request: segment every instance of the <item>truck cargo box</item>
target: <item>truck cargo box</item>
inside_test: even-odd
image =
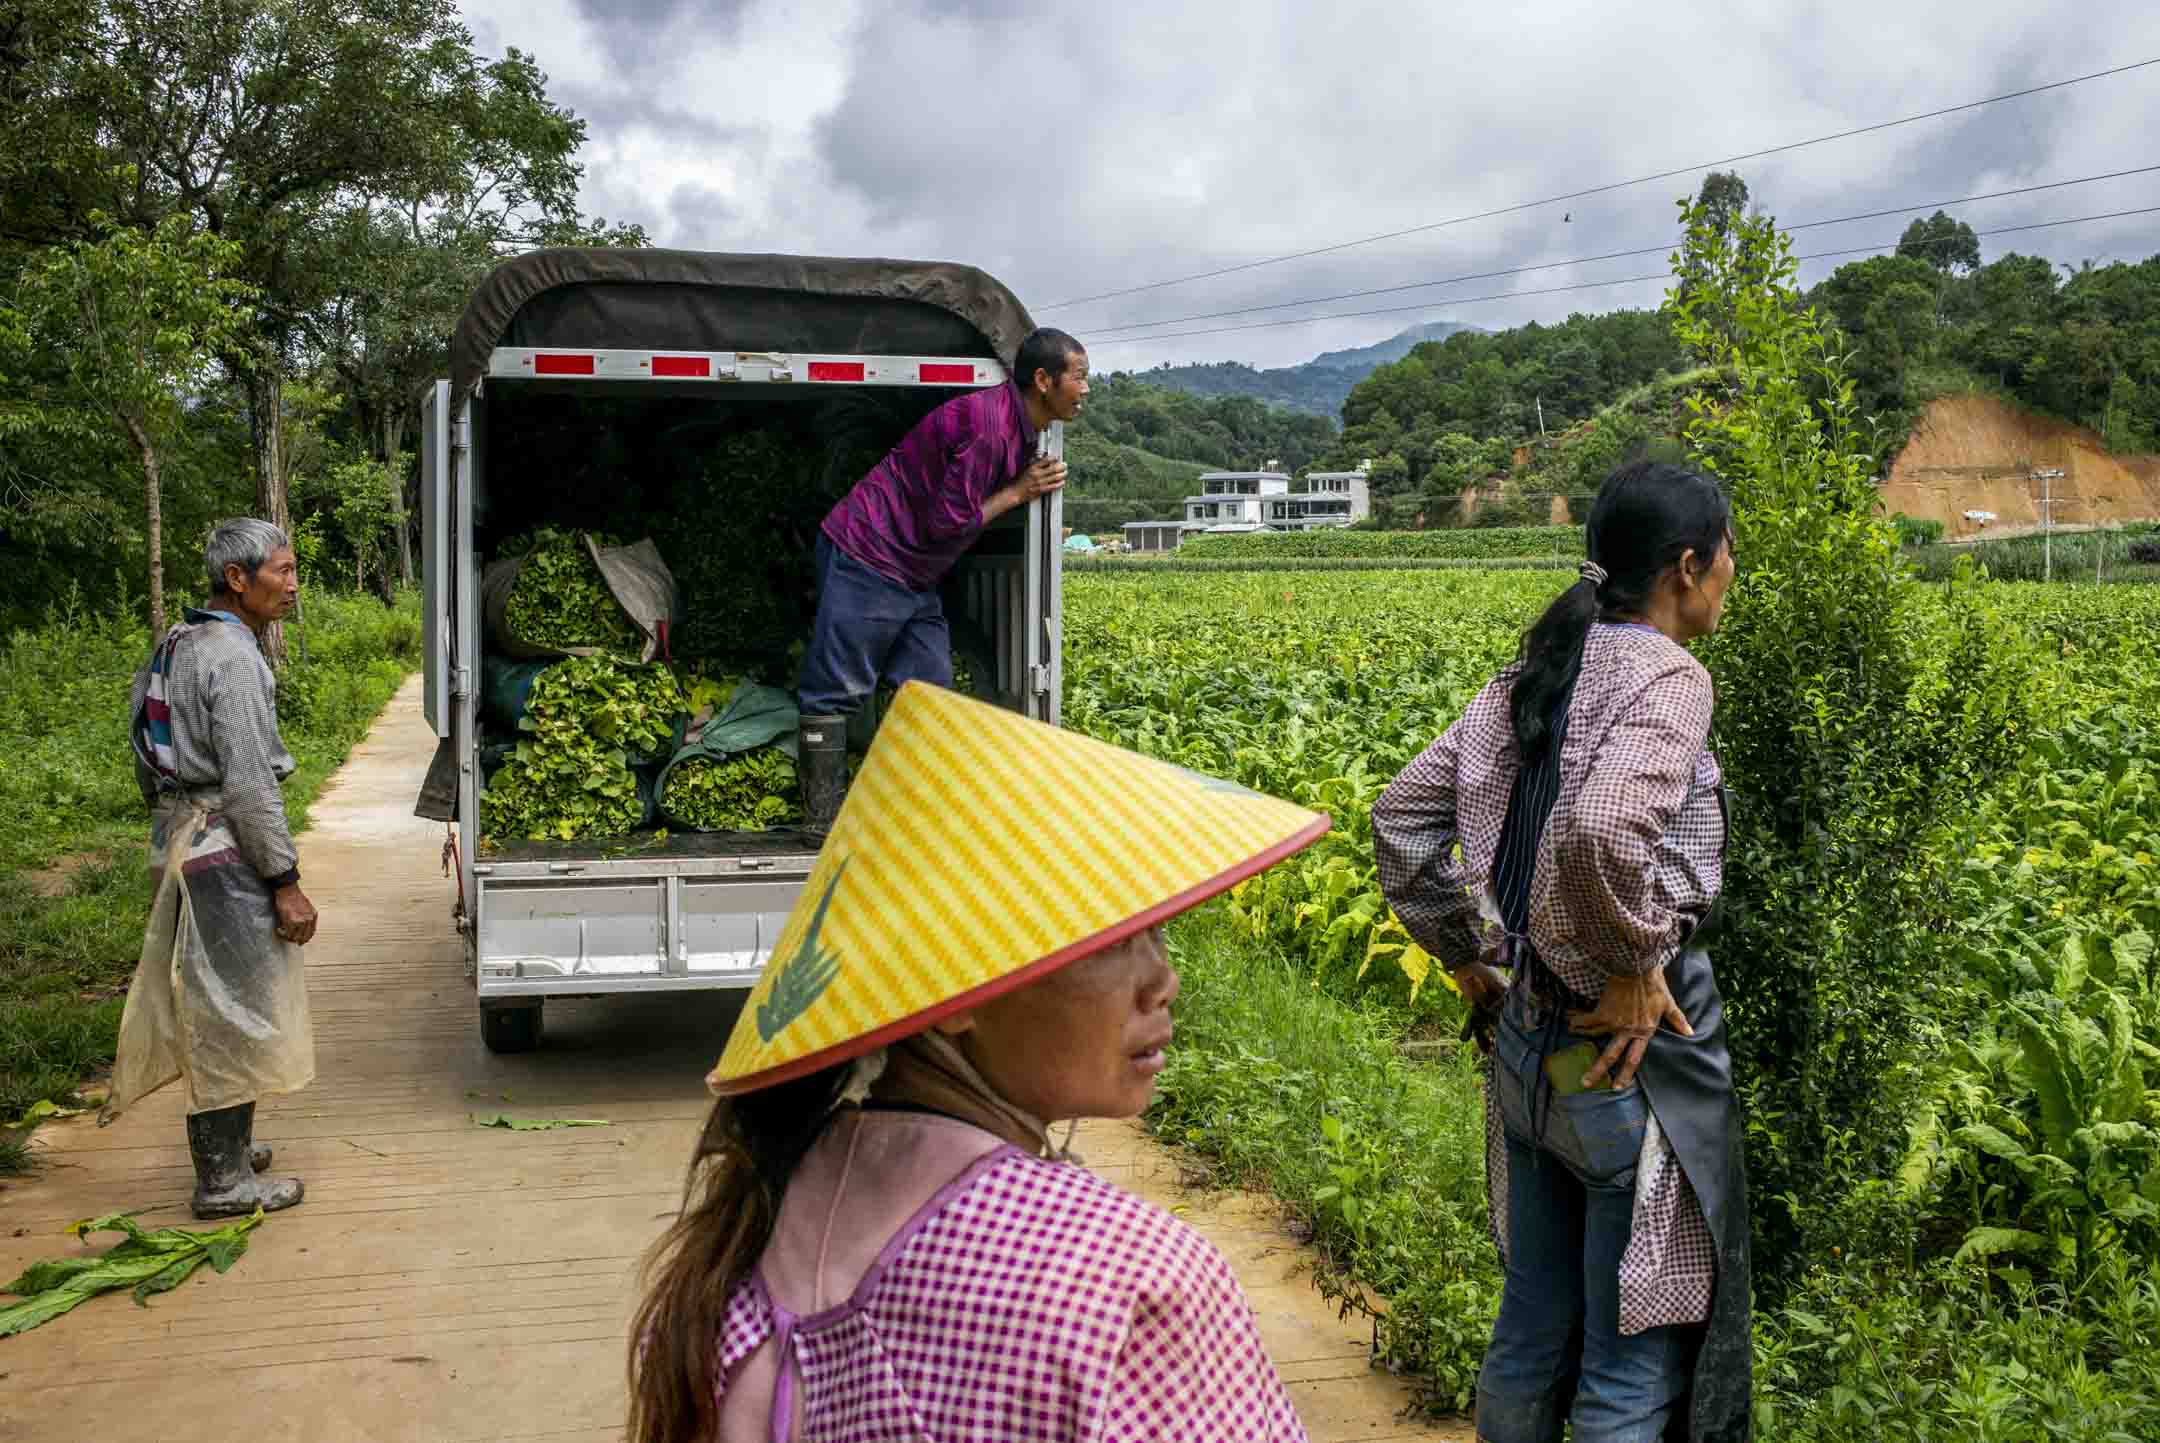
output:
[[[813,862],[816,840],[800,830],[654,834],[575,842],[482,839],[481,568],[498,544],[539,524],[609,530],[626,523],[651,528],[665,553],[672,508],[697,504],[699,525],[725,524],[725,497],[695,484],[702,452],[751,427],[786,435],[833,458],[774,548],[809,548],[818,514],[860,476],[852,457],[883,455],[926,411],[966,390],[1008,383],[1006,364],[1032,326],[1025,310],[1003,286],[972,266],[645,250],[555,249],[525,255],[497,267],[476,291],[453,337],[451,376],[433,386],[423,405],[422,500],[426,712],[441,744],[420,811],[445,821],[456,883],[453,904],[490,1047],[517,1051],[537,1044],[545,997],[751,986]],[[1061,498],[1053,493],[988,527],[942,588],[958,654],[978,695],[1047,722],[1058,720]],[[1039,439],[1043,453],[1062,454],[1062,427],[1053,423]]]

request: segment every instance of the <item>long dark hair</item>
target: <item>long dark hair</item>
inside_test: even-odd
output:
[[[1697,571],[1708,569],[1728,539],[1731,521],[1730,504],[1718,482],[1707,473],[1668,462],[1643,459],[1625,463],[1610,474],[1599,488],[1586,528],[1586,558],[1607,573],[1602,583],[1586,577],[1560,594],[1525,635],[1520,652],[1521,667],[1510,692],[1510,717],[1516,744],[1525,762],[1539,756],[1550,742],[1555,710],[1576,679],[1592,622],[1637,616],[1649,602],[1658,577],[1692,548]]]
[[[705,1443],[718,1433],[715,1369],[728,1297],[752,1270],[772,1236],[788,1180],[826,1125],[847,1069],[845,1064],[744,1096],[720,1099],[710,1111],[694,1153],[679,1217],[650,1252],[644,1269],[645,1293],[631,1329],[629,1443]]]

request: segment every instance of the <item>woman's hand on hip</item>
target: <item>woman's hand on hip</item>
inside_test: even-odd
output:
[[[1508,986],[1507,978],[1492,966],[1483,962],[1476,962],[1450,971],[1450,975],[1458,992],[1472,1010],[1500,1006]]]
[[[1661,967],[1641,976],[1611,976],[1593,1011],[1570,1014],[1570,1025],[1577,1033],[1593,1037],[1612,1036],[1596,1062],[1583,1076],[1584,1087],[1594,1087],[1610,1074],[1614,1088],[1631,1086],[1649,1041],[1662,1022],[1684,1037],[1694,1035],[1691,1024],[1670,993]]]

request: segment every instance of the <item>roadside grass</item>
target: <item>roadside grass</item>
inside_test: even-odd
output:
[[[150,900],[145,875],[146,818],[134,781],[126,738],[128,686],[150,647],[139,600],[123,596],[108,609],[92,609],[78,597],[63,598],[40,627],[16,629],[0,645],[0,1125],[44,1099],[66,1103],[83,1079],[109,1063]],[[280,682],[280,730],[299,767],[284,789],[295,829],[305,825],[308,806],[418,661],[418,595],[408,592],[390,609],[370,596],[308,595],[305,623],[286,627],[293,657]],[[0,1170],[22,1165],[21,1139],[0,1146]]]
[[[1376,1361],[1415,1379],[1432,1407],[1467,1410],[1499,1297],[1500,1267],[1489,1237],[1484,1189],[1483,1113],[1475,1051],[1413,1061],[1399,1050],[1411,1018],[1382,1004],[1343,1002],[1276,950],[1239,932],[1219,907],[1202,910],[1173,928],[1172,945],[1183,988],[1175,1010],[1178,1038],[1148,1122],[1165,1141],[1192,1149],[1217,1163],[1220,1180],[1269,1190],[1311,1233],[1322,1260],[1315,1280],[1328,1299],[1373,1323]]]

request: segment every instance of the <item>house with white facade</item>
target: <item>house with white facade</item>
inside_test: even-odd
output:
[[[1181,529],[1185,534],[1246,532],[1265,529],[1262,508],[1267,499],[1288,495],[1291,479],[1287,474],[1274,471],[1208,472],[1199,477],[1200,492],[1185,499],[1185,521]]]
[[[1367,473],[1362,470],[1308,473],[1297,490],[1264,500],[1262,520],[1268,530],[1295,531],[1332,527],[1345,527],[1368,518],[1372,514]]]

